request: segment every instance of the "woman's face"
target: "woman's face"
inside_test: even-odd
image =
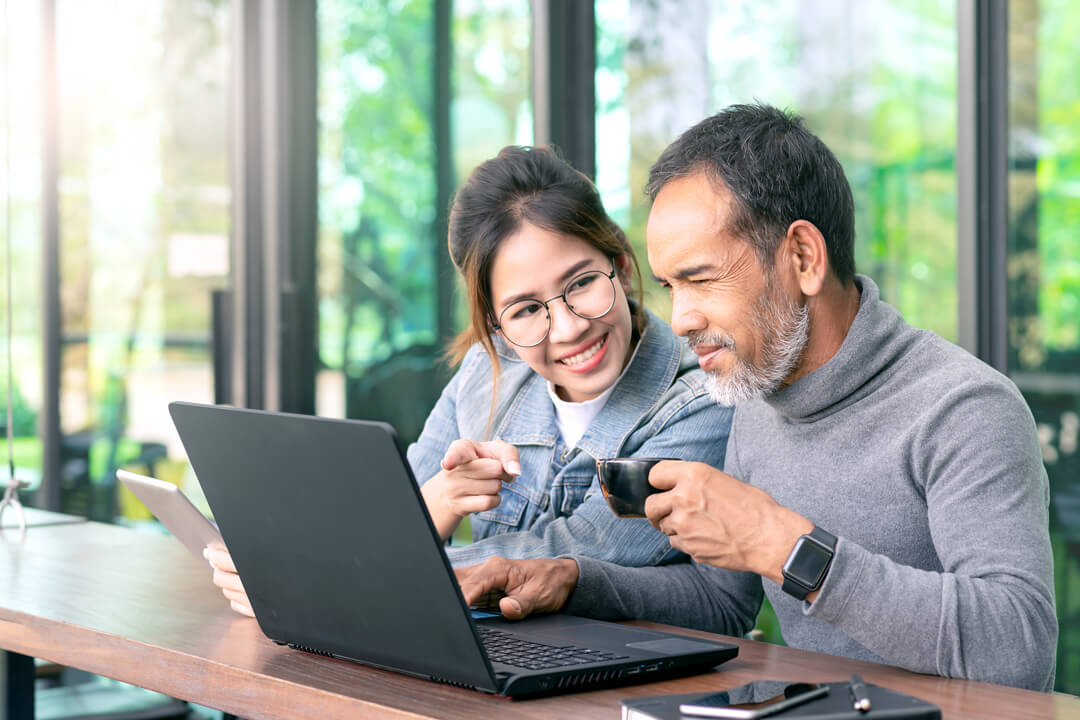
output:
[[[603,252],[580,239],[546,230],[526,223],[517,233],[503,240],[492,263],[490,282],[494,312],[497,320],[512,302],[526,298],[549,302],[550,330],[542,342],[532,348],[508,344],[527,365],[554,385],[559,396],[565,400],[579,402],[598,396],[614,384],[631,356],[632,321],[626,293],[630,271],[629,256],[621,255],[616,258],[615,299],[610,311],[597,319],[586,319],[571,312],[560,295],[567,289],[568,282],[589,271],[611,272],[611,262]],[[543,319],[544,309],[540,306],[538,315]],[[602,276],[597,282],[607,283]]]

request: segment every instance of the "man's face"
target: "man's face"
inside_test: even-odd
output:
[[[649,263],[657,280],[669,290],[672,302],[672,326],[676,333],[687,337],[707,375],[710,392],[718,403],[729,405],[773,392],[780,387],[800,362],[809,334],[809,313],[800,295],[785,289],[780,274],[773,266],[764,272],[751,246],[728,231],[732,199],[727,190],[710,182],[703,173],[669,181],[657,195],[650,213],[646,231]]]

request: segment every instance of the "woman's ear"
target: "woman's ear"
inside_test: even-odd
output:
[[[625,292],[628,296],[632,293],[632,288],[633,264],[630,256],[627,252],[614,256],[614,262],[617,276]]]

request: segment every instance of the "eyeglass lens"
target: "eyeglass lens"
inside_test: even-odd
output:
[[[545,302],[534,299],[521,300],[505,308],[500,316],[499,324],[505,338],[513,344],[525,347],[537,345],[544,340],[550,330],[550,313],[547,304],[561,297],[571,312],[585,319],[595,319],[607,314],[614,304],[615,294],[613,280],[607,273],[600,271],[590,271],[574,277],[567,285],[562,295]]]

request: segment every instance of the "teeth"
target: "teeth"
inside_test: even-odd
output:
[[[567,365],[575,365],[585,362],[597,353],[603,345],[606,338],[602,338],[592,346],[582,352],[566,358],[559,360],[560,363]]]

